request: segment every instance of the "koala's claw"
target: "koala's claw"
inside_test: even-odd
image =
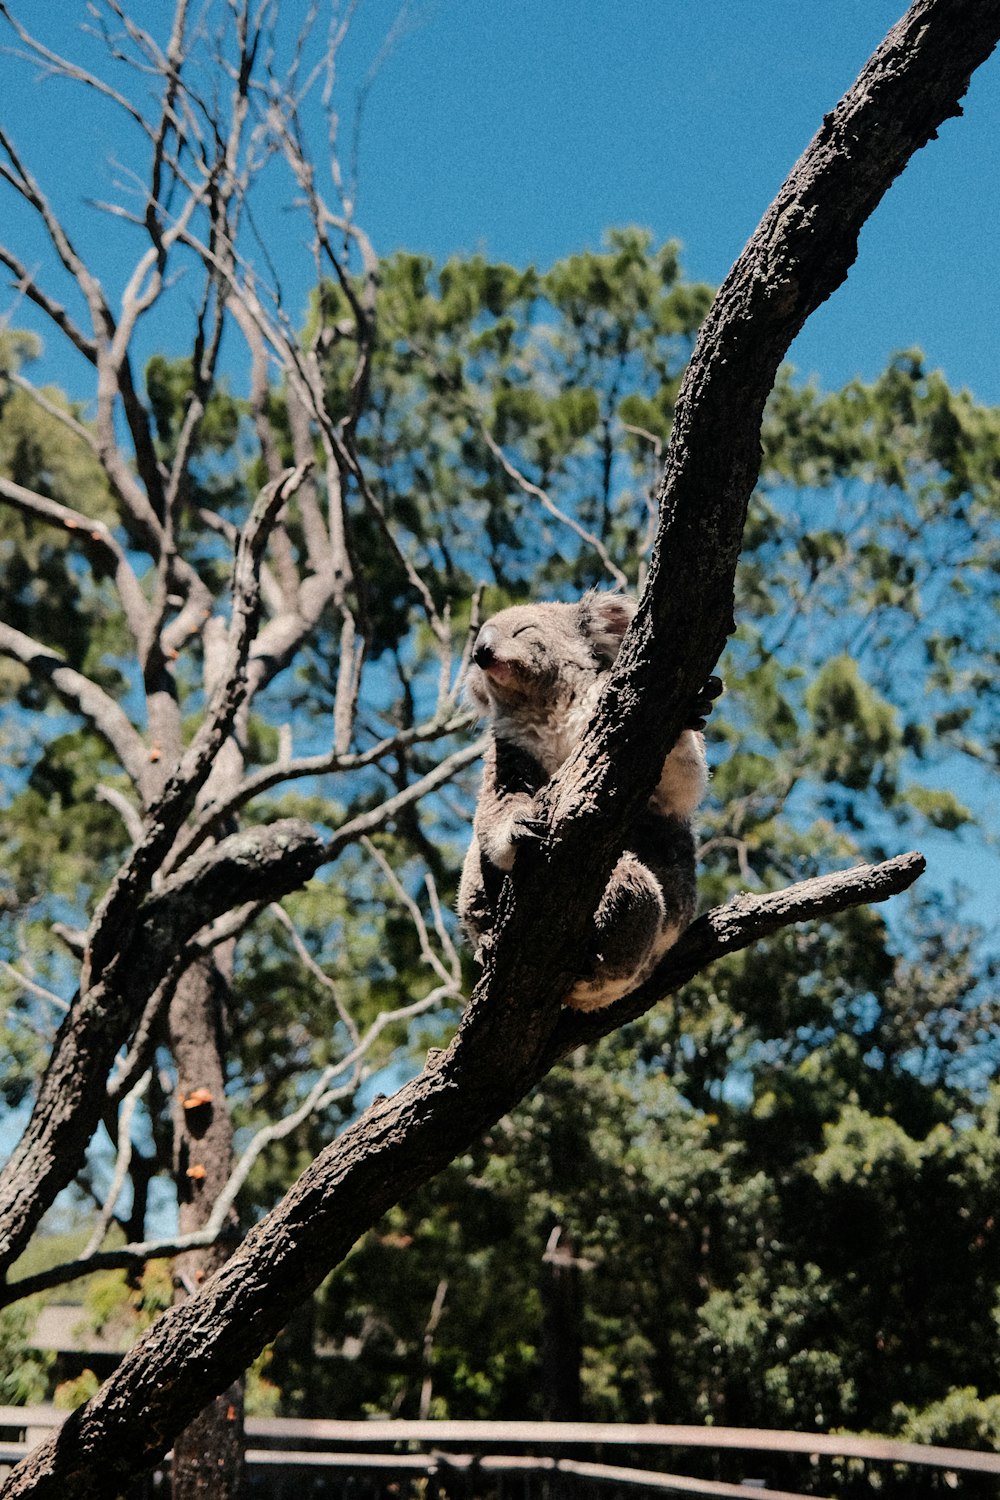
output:
[[[705,683],[699,695],[695,698],[690,707],[690,716],[685,727],[696,730],[703,730],[712,711],[715,702],[723,693],[725,689],[723,680],[717,675],[712,674]]]
[[[539,816],[528,813],[517,815],[511,834],[511,843],[518,844],[540,840],[545,836],[548,830],[548,824],[546,820]]]

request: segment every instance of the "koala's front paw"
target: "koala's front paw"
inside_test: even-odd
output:
[[[495,867],[506,872],[512,869],[517,848],[521,845],[544,837],[548,824],[539,814],[533,799],[526,796],[519,799],[516,805],[510,809],[501,824],[480,835],[480,842],[486,856]]]
[[[715,701],[725,692],[724,681],[717,675],[712,674],[708,679],[698,695],[691,704],[689,710],[690,717],[687,719],[685,727],[695,730],[703,730],[712,711]]]
[[[540,840],[545,836],[548,828],[547,820],[532,809],[516,813],[512,821],[510,840],[514,845]]]

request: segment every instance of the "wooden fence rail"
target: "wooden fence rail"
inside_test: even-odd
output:
[[[361,1421],[279,1418],[247,1418],[246,1426],[250,1471],[271,1469],[412,1474],[444,1481],[450,1476],[570,1476],[595,1484],[639,1487],[649,1492],[691,1496],[742,1497],[751,1492],[746,1485],[697,1478],[659,1469],[631,1467],[552,1454],[558,1448],[708,1449],[804,1456],[813,1461],[821,1457],[855,1458],[869,1462],[929,1466],[948,1472],[1000,1475],[1000,1454],[847,1434],[655,1424],[370,1419]],[[14,1464],[66,1416],[52,1406],[0,1407],[0,1464]],[[798,1492],[765,1490],[771,1500],[807,1500]],[[542,1450],[534,1454],[488,1451],[520,1447]]]

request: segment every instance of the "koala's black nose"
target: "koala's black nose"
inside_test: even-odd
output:
[[[473,652],[473,662],[481,668],[486,668],[492,664],[495,658],[495,648],[497,636],[494,628],[490,626],[484,626],[478,634]]]

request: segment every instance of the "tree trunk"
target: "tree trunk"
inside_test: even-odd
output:
[[[205,959],[191,966],[179,981],[169,1009],[169,1035],[178,1074],[178,1095],[175,1105],[175,1166],[181,1235],[203,1228],[233,1167],[232,1128],[224,1095],[225,1015],[228,986],[221,969]],[[243,1413],[243,1383],[242,1378],[210,1403],[179,1435],[173,1447],[172,1500],[195,1500],[198,1496],[216,1500],[239,1500],[245,1489]],[[230,1255],[230,1245],[221,1243],[181,1253],[174,1262],[175,1302],[186,1302]]]
[[[542,1262],[540,1292],[542,1306],[541,1379],[544,1416],[548,1421],[577,1421],[583,1417],[581,1387],[583,1302],[580,1261],[574,1256],[572,1243],[560,1225],[551,1232]]]

